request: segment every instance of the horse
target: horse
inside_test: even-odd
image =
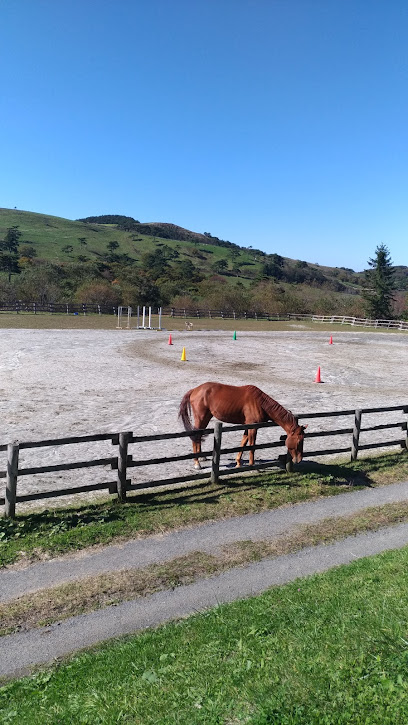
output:
[[[247,424],[264,422],[271,420],[281,426],[287,434],[285,443],[292,461],[299,464],[303,457],[304,430],[308,427],[299,425],[294,415],[254,385],[235,386],[212,382],[207,382],[188,391],[183,397],[180,404],[179,415],[186,431],[190,431],[193,447],[193,451],[197,456],[194,460],[194,468],[201,468],[198,458],[201,453],[201,444],[202,436],[206,434],[198,431],[205,428],[213,416],[223,422],[235,424]],[[248,428],[244,432],[241,444],[241,449],[236,456],[236,466],[240,467],[244,448],[247,443],[251,446],[255,445],[257,430]],[[254,448],[249,453],[249,464],[254,466]],[[193,413],[195,426],[191,421],[191,412]]]

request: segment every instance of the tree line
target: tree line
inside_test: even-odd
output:
[[[218,259],[212,264],[210,273],[204,274],[200,269],[200,250],[196,246],[191,253],[196,263],[182,257],[177,250],[163,242],[159,243],[153,251],[145,251],[138,262],[120,250],[120,244],[115,241],[108,242],[105,253],[96,260],[88,258],[85,253],[70,261],[59,263],[38,259],[33,245],[21,239],[22,235],[17,226],[9,227],[0,245],[0,302],[5,303],[16,301],[46,303],[69,302],[111,304],[188,307],[203,306],[208,308],[241,311],[309,312],[319,314],[346,314],[386,319],[406,316],[405,304],[396,309],[396,290],[394,270],[388,248],[383,244],[377,246],[374,256],[369,261],[361,294],[348,295],[340,293],[342,286],[329,290],[324,288],[325,277],[319,269],[309,266],[306,262],[298,261],[291,270],[286,269],[283,258],[278,254],[264,255],[259,274],[248,285],[239,280],[238,251],[231,250],[231,269],[225,259]],[[118,215],[106,216],[106,223],[118,223]],[[70,244],[61,249],[68,255],[73,249]],[[86,250],[86,238],[80,237],[81,249]],[[133,218],[119,217],[125,224]]]

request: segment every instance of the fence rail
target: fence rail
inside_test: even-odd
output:
[[[187,483],[211,476],[211,482],[216,483],[220,477],[281,465],[285,458],[287,471],[292,469],[287,454],[268,461],[233,469],[220,470],[220,457],[240,451],[240,445],[222,449],[223,436],[232,432],[252,428],[269,428],[278,427],[273,422],[248,425],[224,426],[221,422],[215,421],[214,427],[205,429],[205,434],[213,434],[211,474],[204,472],[133,483],[127,475],[130,468],[190,460],[196,457],[194,453],[135,460],[128,450],[130,444],[136,445],[148,441],[158,441],[189,437],[188,431],[142,436],[136,436],[130,431],[116,433],[76,436],[38,441],[21,442],[16,441],[0,446],[0,451],[7,451],[7,468],[0,472],[0,478],[6,478],[5,498],[0,498],[0,505],[4,505],[4,516],[15,517],[16,503],[106,489],[112,494],[117,494],[120,501],[125,501],[127,492],[168,486],[179,483]],[[297,418],[302,421],[320,418],[345,417],[353,416],[353,426],[312,431],[306,434],[304,458],[348,453],[351,460],[356,460],[359,451],[397,446],[407,451],[408,445],[407,420],[361,427],[362,417],[370,414],[400,411],[405,417],[408,413],[408,404],[393,406],[299,414]],[[19,451],[25,449],[99,441],[108,440],[118,448],[117,455],[91,460],[35,467],[19,468]],[[116,471],[116,480],[49,490],[26,494],[17,494],[17,484],[20,476],[63,471],[98,466],[109,466]],[[311,451],[307,450],[307,440],[331,436],[350,436],[348,445],[327,448]],[[359,442],[361,433],[400,428],[405,433],[402,438],[364,443]],[[286,435],[281,435],[279,440],[247,446],[247,450],[262,450],[283,447]]]
[[[341,315],[318,315],[310,313],[285,313],[279,312],[219,310],[199,308],[186,308],[164,307],[161,315],[173,318],[184,318],[247,319],[265,321],[276,321],[307,320],[318,323],[340,324],[362,327],[408,330],[408,320],[391,320],[363,318]],[[118,315],[118,306],[103,304],[57,303],[43,303],[15,301],[5,304],[0,304],[0,312],[32,313],[34,314],[45,313],[72,314],[76,315],[99,314]]]
[[[31,302],[16,301],[4,304],[0,304],[0,311],[5,312],[14,312],[18,313],[23,312],[37,314],[37,313],[82,314],[110,314],[117,315],[118,310],[118,306],[103,304],[67,303],[43,303]]]

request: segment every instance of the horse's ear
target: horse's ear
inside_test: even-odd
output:
[[[308,424],[305,425],[300,427],[304,428],[302,429],[305,430],[308,426]]]

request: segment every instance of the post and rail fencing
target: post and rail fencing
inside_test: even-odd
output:
[[[234,431],[242,431],[248,428],[277,428],[276,424],[271,422],[248,425],[226,426],[216,420],[213,427],[207,428],[205,432],[213,435],[211,472],[204,470],[198,473],[155,480],[147,480],[135,483],[128,477],[130,468],[192,460],[197,457],[195,453],[134,460],[133,454],[129,454],[129,445],[136,445],[136,450],[140,449],[142,443],[189,437],[189,432],[182,432],[136,436],[131,431],[70,437],[30,442],[16,441],[0,446],[0,452],[7,452],[7,468],[0,472],[0,478],[6,478],[5,498],[0,498],[0,505],[4,506],[4,516],[12,518],[16,516],[16,503],[57,497],[106,489],[112,494],[117,494],[119,501],[124,502],[129,491],[139,491],[210,478],[212,483],[217,483],[220,477],[243,473],[247,471],[264,469],[285,464],[287,471],[292,469],[284,444],[286,434],[280,436],[278,440],[245,447],[257,451],[274,448],[283,448],[285,453],[274,459],[240,467],[220,469],[220,456],[235,453],[241,450],[240,446],[222,448],[223,436]],[[300,414],[296,417],[301,421],[321,418],[352,417],[352,426],[331,430],[308,431],[305,436],[304,457],[309,458],[339,454],[348,454],[351,461],[356,460],[360,451],[398,446],[404,450],[408,450],[407,418],[394,422],[388,422],[362,427],[362,416],[400,411],[405,417],[408,413],[408,403],[403,405]],[[97,459],[52,465],[19,468],[19,451],[25,449],[110,440],[118,449],[116,455]],[[27,494],[18,494],[18,482],[21,476],[86,468],[108,466],[117,471],[116,477],[107,482],[73,486]],[[313,450],[308,450],[308,445],[315,437],[348,436],[348,442],[345,446]],[[364,443],[360,442],[361,433],[398,429],[404,431],[401,438]]]
[[[35,314],[43,313],[75,315],[101,314],[118,315],[118,305],[91,303],[45,303],[31,302],[15,301],[8,303],[0,304],[0,312],[30,313]]]
[[[248,319],[262,321],[280,321],[303,320],[319,323],[348,325],[360,327],[395,329],[408,331],[408,320],[393,320],[362,318],[344,315],[320,315],[309,313],[301,313],[254,311],[243,311],[202,309],[188,308],[169,308],[163,307],[163,314],[174,318],[181,317],[197,318]]]
[[[249,311],[219,310],[199,308],[186,308],[162,307],[162,315],[172,318],[194,318],[199,319],[204,318],[238,319],[261,321],[280,321],[303,320],[319,323],[349,325],[359,327],[403,330],[408,331],[408,320],[391,320],[362,318],[344,315],[320,315],[309,313],[289,313],[283,312]],[[120,306],[115,305],[83,303],[43,303],[15,301],[10,303],[0,304],[0,312],[33,313],[33,314],[48,313],[75,315],[103,314],[118,315]]]

